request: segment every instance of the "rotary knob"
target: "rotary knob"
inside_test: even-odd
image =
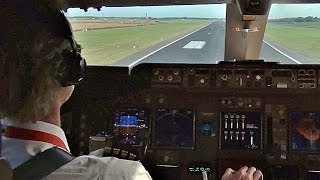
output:
[[[228,78],[228,76],[226,75],[222,75],[221,78],[222,80],[226,81]]]
[[[160,81],[163,81],[164,80],[164,76],[163,75],[159,75],[159,77],[158,77]]]
[[[159,71],[160,70],[156,69],[153,71],[154,75],[159,75]]]
[[[165,100],[163,97],[159,97],[158,100],[158,102],[159,104],[163,104]]]
[[[243,107],[244,106],[244,102],[242,101],[238,101],[237,104],[239,107]],[[241,118],[239,116],[236,118]]]

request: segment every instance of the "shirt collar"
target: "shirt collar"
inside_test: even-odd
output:
[[[11,126],[13,127],[26,129],[38,131],[47,133],[56,136],[62,140],[65,145],[66,149],[67,147],[68,152],[70,152],[70,148],[69,148],[67,140],[64,132],[60,127],[50,123],[48,123],[41,121],[37,121],[36,123],[28,122],[20,122],[14,121],[7,119],[3,119],[2,118],[1,123],[6,126]]]

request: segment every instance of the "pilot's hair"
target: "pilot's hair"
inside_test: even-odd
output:
[[[0,21],[0,118],[7,118],[16,121],[24,122],[29,121],[35,122],[42,119],[51,112],[56,98],[58,88],[61,87],[56,78],[61,70],[58,68],[62,62],[62,51],[70,50],[70,43],[66,39],[57,37],[47,29],[41,28],[48,24],[53,22],[41,21],[36,17],[46,17],[50,16],[48,8],[59,8],[55,6],[49,6],[48,1],[40,0],[20,1],[22,0],[5,0],[1,2],[0,13],[1,20]]]

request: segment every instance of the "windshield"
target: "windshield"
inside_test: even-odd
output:
[[[141,7],[103,7],[100,12],[94,9],[89,9],[87,13],[82,10],[73,8],[68,10],[66,14],[75,32],[75,37],[77,41],[81,46],[83,55],[87,60],[89,65],[119,65],[130,66],[141,63],[189,63],[210,64],[219,62],[224,60],[225,40],[225,28],[226,4],[216,4],[213,5],[163,6]],[[320,38],[320,4],[301,4],[297,5],[279,4],[274,4],[271,8],[260,58],[269,61],[277,61],[286,64],[297,64],[320,63],[320,50],[319,46]]]
[[[320,4],[274,4],[271,8],[269,18],[261,51],[261,58],[267,60],[273,60],[288,64],[320,64]]]

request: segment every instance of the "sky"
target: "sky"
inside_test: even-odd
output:
[[[195,5],[173,6],[160,6],[138,7],[103,7],[100,12],[93,8],[89,8],[87,13],[78,8],[72,8],[68,9],[66,15],[70,17],[79,16],[86,16],[109,17],[146,17],[146,15],[149,17],[161,18],[166,17],[184,17],[207,18],[225,18],[226,10],[226,4],[216,4],[212,5]],[[318,4],[273,4],[270,12],[269,19],[281,18],[294,17],[298,17],[315,16],[320,17],[320,3]]]

